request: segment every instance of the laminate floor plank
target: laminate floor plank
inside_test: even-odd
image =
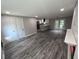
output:
[[[39,32],[36,34],[26,38],[26,37],[23,38],[19,40],[15,41],[12,42],[4,46],[5,52],[5,59],[67,59],[67,46],[64,42],[64,38],[65,38],[66,31],[62,31],[61,33],[54,33],[50,31],[46,31],[42,32]]]

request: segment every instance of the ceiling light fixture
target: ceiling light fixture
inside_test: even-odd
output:
[[[34,16],[37,17],[39,16]]]
[[[60,10],[61,12],[64,11],[64,8],[61,8]]]
[[[6,14],[10,14],[10,12],[8,11],[6,11]]]

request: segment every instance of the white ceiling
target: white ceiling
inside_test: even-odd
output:
[[[1,10],[2,14],[5,14],[6,10],[7,11],[11,12],[11,15],[16,15],[23,16],[32,17],[37,16],[41,18],[43,17],[44,18],[50,18],[64,16],[71,16],[72,14],[77,0],[2,0],[1,2],[1,6],[2,12]],[[62,8],[66,9],[62,12],[60,12],[61,7]]]

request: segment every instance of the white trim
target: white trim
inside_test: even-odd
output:
[[[38,32],[36,32],[32,33],[25,36],[28,37],[37,33]]]

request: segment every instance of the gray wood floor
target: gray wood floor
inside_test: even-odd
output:
[[[24,38],[18,41],[15,41],[8,44],[4,47],[5,51],[5,58],[8,59],[67,59],[67,46],[64,42],[65,34],[64,30],[62,33],[55,33],[48,31],[44,31],[46,32],[39,32],[36,34],[27,38]]]

